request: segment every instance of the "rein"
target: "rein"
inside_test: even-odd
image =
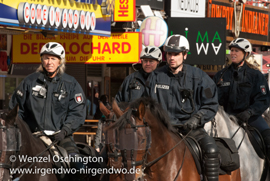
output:
[[[53,146],[57,144],[58,141],[55,141],[49,145],[46,149],[34,156],[34,157],[38,157],[41,156],[48,150]],[[30,162],[25,162],[25,163],[15,168],[16,169],[22,168],[24,166]],[[24,171],[20,176],[15,179],[16,180],[20,180],[20,179],[25,173]],[[27,166],[27,169],[31,168],[36,162],[34,162],[30,164],[28,168]],[[13,178],[13,174],[11,171],[10,176],[11,180]]]
[[[150,162],[146,163],[145,167],[151,168],[150,167],[152,166],[165,156],[168,154],[175,148],[184,140],[185,140],[188,135],[189,135],[192,130],[191,129],[188,133],[188,134],[185,135],[182,139],[183,140],[181,140],[173,147],[165,153],[159,157],[154,160]]]

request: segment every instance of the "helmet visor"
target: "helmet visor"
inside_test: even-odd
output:
[[[167,52],[175,52],[179,53],[180,52],[186,51],[185,47],[171,46],[164,46],[164,51]]]

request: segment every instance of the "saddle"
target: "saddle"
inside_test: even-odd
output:
[[[255,128],[249,125],[244,125],[242,126],[246,132],[253,147],[257,154],[261,159],[265,159],[266,151],[266,149],[262,136],[259,131]]]
[[[239,168],[240,166],[240,161],[238,151],[235,145],[235,144],[234,140],[226,138],[215,138],[216,143],[220,151],[220,157],[221,163],[219,171],[220,176],[221,175],[230,174],[230,172]],[[185,140],[186,144],[188,147],[190,151],[193,156],[199,175],[203,175],[202,171],[203,165],[202,167],[203,160],[202,151],[198,142],[193,137],[187,136]]]

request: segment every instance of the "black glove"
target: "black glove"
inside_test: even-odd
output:
[[[250,110],[246,110],[236,115],[236,117],[242,121],[243,122],[247,123],[249,119],[252,115],[251,111]]]
[[[192,129],[196,129],[197,128],[199,123],[200,123],[200,119],[201,120],[199,116],[195,114],[195,115],[190,118],[185,124],[184,122],[184,127],[182,128],[187,129],[188,128],[192,130]]]
[[[61,130],[59,133],[54,136],[54,140],[56,141],[60,141],[64,139],[66,135],[66,131],[65,130]]]

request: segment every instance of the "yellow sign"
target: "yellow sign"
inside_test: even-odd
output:
[[[129,33],[112,33],[111,37],[93,36],[89,35],[75,34],[64,33],[60,35],[55,38],[45,38],[40,34],[35,34],[13,35],[13,63],[40,63],[39,54],[40,49],[45,43],[50,42],[58,42],[63,45],[66,51],[66,63],[94,63],[98,64],[123,63],[137,63],[139,60],[139,56],[141,49],[141,34],[138,32],[133,32]]]
[[[136,13],[136,0],[115,0],[114,18],[115,23],[116,22],[120,22],[135,21]]]

